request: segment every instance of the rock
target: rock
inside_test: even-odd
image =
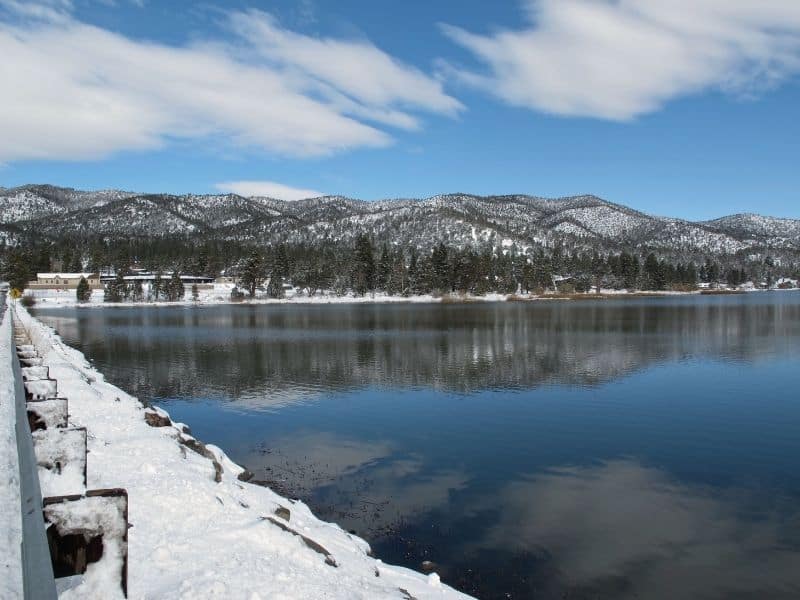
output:
[[[290,514],[291,514],[289,509],[282,506],[277,507],[273,513],[280,518],[285,519],[283,520],[290,521]]]
[[[246,469],[244,469],[237,477],[238,481],[248,482],[254,477],[254,473]]]
[[[325,557],[325,564],[334,567],[338,567],[338,563],[330,552],[317,542],[293,529],[271,515],[261,519],[266,520],[287,532],[299,537],[302,542],[310,549]]]
[[[214,481],[218,483],[222,481],[223,468],[211,451],[207,449],[205,445],[192,437],[179,437],[179,443],[189,449],[212,461],[215,470]]]
[[[152,427],[162,427],[171,426],[172,423],[169,417],[156,411],[152,409],[146,409],[144,415],[146,423]]]
[[[437,567],[437,566],[434,562],[427,560],[426,560],[421,563],[421,568],[423,572],[428,573],[433,572]]]

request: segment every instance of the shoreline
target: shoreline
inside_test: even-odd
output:
[[[212,299],[169,301],[121,302],[109,303],[104,301],[81,303],[72,298],[37,298],[32,308],[79,308],[83,309],[148,307],[152,308],[175,307],[203,307],[236,305],[249,306],[274,305],[298,305],[309,306],[313,305],[398,304],[459,304],[513,302],[584,301],[654,298],[743,295],[754,293],[779,292],[798,292],[800,288],[792,289],[753,289],[745,290],[707,289],[687,291],[625,291],[603,290],[599,293],[594,292],[582,293],[553,293],[540,295],[528,294],[489,294],[482,296],[456,294],[439,296],[428,295],[412,296],[387,296],[383,295],[367,296],[297,296],[279,299],[269,298],[244,299],[236,301],[219,297]]]
[[[19,306],[16,312],[62,393],[70,399],[70,424],[89,428],[87,488],[126,488],[130,501],[128,555],[130,597],[232,597],[256,600],[271,597],[294,599],[317,597],[336,598],[385,598],[406,597],[460,600],[470,597],[442,583],[436,573],[424,574],[403,567],[387,565],[372,556],[369,543],[331,523],[319,520],[303,502],[282,497],[269,488],[247,483],[248,473],[228,457],[222,449],[195,439],[186,425],[172,421],[166,411],[144,407],[139,400],[105,381],[104,375],[91,366],[82,353],[64,343],[56,333]],[[103,597],[116,597],[112,590],[103,589],[104,582],[88,572],[82,584],[61,597],[90,598],[103,591]]]

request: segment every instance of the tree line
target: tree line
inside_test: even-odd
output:
[[[70,240],[0,249],[0,275],[20,290],[39,272],[58,270],[68,272],[116,272],[118,277],[106,286],[105,297],[109,302],[183,299],[184,289],[179,272],[215,277],[223,273],[240,279],[234,296],[265,294],[278,299],[289,285],[311,296],[324,289],[339,295],[385,293],[390,295],[524,293],[554,290],[585,292],[593,288],[656,290],[688,290],[702,283],[724,282],[735,286],[750,280],[771,283],[777,276],[798,276],[796,265],[780,266],[768,256],[762,260],[730,255],[710,256],[700,260],[679,260],[652,252],[641,254],[634,250],[603,253],[560,246],[525,249],[488,245],[463,248],[441,242],[428,249],[385,242],[379,243],[364,233],[348,243],[323,239],[313,244],[279,244],[257,247],[252,245],[189,238],[109,240],[104,239]],[[120,279],[134,266],[154,272],[173,271],[173,277],[160,279],[146,291],[140,283]]]

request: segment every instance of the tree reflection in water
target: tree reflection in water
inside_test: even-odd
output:
[[[179,420],[188,422],[200,438],[220,446],[262,478],[309,502],[317,512],[368,538],[382,558],[417,568],[422,560],[435,560],[445,580],[484,598],[800,598],[800,456],[797,358],[800,354],[800,293],[613,301],[442,305],[225,306],[204,308],[39,310],[37,314],[83,351],[110,380],[143,399],[161,403]]]

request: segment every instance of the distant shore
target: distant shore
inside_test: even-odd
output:
[[[482,296],[463,294],[396,296],[381,294],[358,296],[315,295],[311,296],[300,295],[282,298],[247,298],[240,300],[233,300],[220,296],[207,296],[198,300],[126,302],[110,303],[98,299],[85,303],[79,303],[72,297],[37,297],[35,307],[60,308],[168,307],[172,306],[195,307],[203,307],[225,305],[281,305],[346,304],[453,304],[511,302],[579,301],[629,299],[716,295],[741,295],[758,292],[776,292],[799,291],[795,289],[753,290],[706,289],[687,291],[629,291],[603,290],[599,292],[575,293],[519,294],[487,294]]]

